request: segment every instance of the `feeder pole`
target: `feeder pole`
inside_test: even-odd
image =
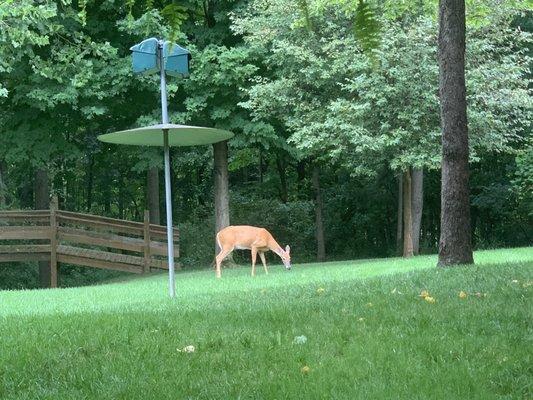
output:
[[[165,186],[166,210],[167,236],[168,258],[169,280],[169,296],[173,299],[175,296],[175,281],[174,258],[173,228],[172,215],[171,192],[170,169],[169,142],[168,129],[163,129],[164,152]],[[162,114],[162,124],[168,124],[168,109],[167,102],[166,79],[164,67],[163,40],[159,40],[158,45],[158,53],[160,68],[161,100]]]

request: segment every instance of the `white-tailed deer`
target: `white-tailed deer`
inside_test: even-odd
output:
[[[283,250],[270,233],[266,229],[252,226],[228,226],[217,233],[216,238],[220,251],[216,258],[216,277],[221,278],[221,262],[235,249],[247,249],[251,250],[252,260],[252,270],[251,275],[255,276],[255,266],[257,254],[259,253],[266,275],[268,272],[264,253],[270,250],[277,254],[281,259],[286,269],[290,271],[291,267],[290,247],[288,246]]]

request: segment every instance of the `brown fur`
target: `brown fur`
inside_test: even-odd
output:
[[[283,250],[269,232],[264,228],[242,225],[244,226],[228,226],[217,233],[216,238],[218,244],[220,248],[220,252],[216,257],[216,274],[217,278],[221,278],[221,264],[224,258],[236,249],[250,249],[252,254],[252,276],[255,276],[255,267],[256,257],[259,252],[266,274],[268,270],[266,265],[265,252],[271,250],[280,256],[284,262],[290,262],[290,249],[287,245],[287,251]]]

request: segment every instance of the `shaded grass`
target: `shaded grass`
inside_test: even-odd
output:
[[[424,256],[409,260],[390,259],[298,265],[289,273],[273,266],[268,276],[249,277],[249,267],[224,271],[222,281],[216,281],[212,271],[178,273],[178,298],[174,301],[167,298],[166,276],[159,275],[92,287],[51,290],[0,292],[0,398],[13,399],[104,398],[123,399],[216,399],[433,398],[530,398],[532,377],[531,356],[531,301],[533,274],[533,248],[477,252],[475,266],[437,271],[435,256]],[[437,301],[432,305],[418,296],[425,288]],[[190,344],[197,348],[194,354],[181,353],[176,350]],[[305,335],[309,340],[301,346],[293,342],[294,336]],[[461,289],[470,294],[465,300],[457,297]],[[311,369],[306,375],[300,371],[303,365]]]

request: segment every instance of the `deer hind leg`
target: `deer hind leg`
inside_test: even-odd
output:
[[[268,274],[268,268],[267,270],[266,260],[264,252],[260,251],[259,253],[265,272],[265,274]]]
[[[258,251],[256,247],[252,247],[251,249],[252,263],[252,269],[251,276],[255,276],[255,266],[256,262],[257,254]]]
[[[233,250],[233,248],[222,248],[218,255],[216,257],[216,276],[217,278],[221,278],[221,264],[225,257],[226,258]]]

